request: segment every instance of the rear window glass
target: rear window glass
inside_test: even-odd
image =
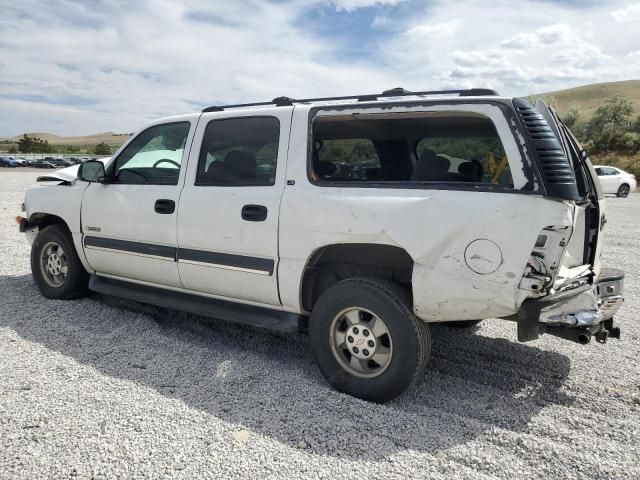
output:
[[[475,183],[514,187],[506,154],[498,134],[491,120],[479,114],[453,112],[449,114],[442,113],[409,117],[405,114],[373,115],[369,117],[362,115],[316,117],[313,126],[313,136],[311,170],[312,179],[323,182],[343,182]]]

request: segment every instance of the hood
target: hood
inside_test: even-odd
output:
[[[80,165],[74,165],[67,167],[45,175],[37,177],[37,182],[41,182],[56,181],[61,182],[70,183],[76,180],[78,171]],[[106,165],[111,158],[112,157],[106,157],[97,159],[101,161]]]

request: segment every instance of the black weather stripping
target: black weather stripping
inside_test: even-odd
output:
[[[272,275],[274,268],[274,260],[265,258],[237,255],[215,252],[180,248],[178,251],[178,261],[183,262],[189,262],[207,265],[212,267],[216,266],[243,271],[252,271]]]
[[[98,248],[121,251],[131,253],[150,256],[167,258],[175,260],[177,248],[175,247],[158,245],[122,240],[91,236],[86,236],[84,240],[85,247],[90,248]]]
[[[513,102],[524,128],[530,148],[530,152],[537,164],[540,171],[548,197],[570,200],[579,200],[579,195],[575,175],[562,145],[544,117],[525,100],[516,98]]]

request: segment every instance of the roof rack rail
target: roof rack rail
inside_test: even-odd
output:
[[[295,99],[285,96],[277,97],[271,101],[239,104],[233,104],[221,106],[213,106],[203,109],[202,113],[221,111],[228,109],[247,107],[276,105],[274,106],[290,106],[296,103],[306,103],[324,101],[358,100],[358,102],[375,101],[382,97],[422,96],[425,95],[450,95],[457,94],[462,97],[473,96],[495,96],[499,95],[495,90],[482,88],[446,90],[422,91],[413,92],[400,87],[398,87],[384,91],[380,94],[371,94],[331,97],[323,97],[300,99]]]

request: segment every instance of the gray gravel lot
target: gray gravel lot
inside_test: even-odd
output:
[[[623,329],[623,340],[583,346],[547,336],[527,344],[516,343],[515,324],[490,319],[472,333],[433,328],[433,354],[424,384],[388,405],[370,404],[333,391],[313,364],[306,337],[277,335],[112,298],[98,296],[70,302],[46,300],[38,294],[29,271],[29,248],[13,221],[25,191],[39,173],[0,171],[0,478],[328,478],[444,478],[640,478],[640,326],[637,312],[640,305],[640,193],[626,199],[609,198],[604,264],[627,271],[626,300],[618,317]]]

